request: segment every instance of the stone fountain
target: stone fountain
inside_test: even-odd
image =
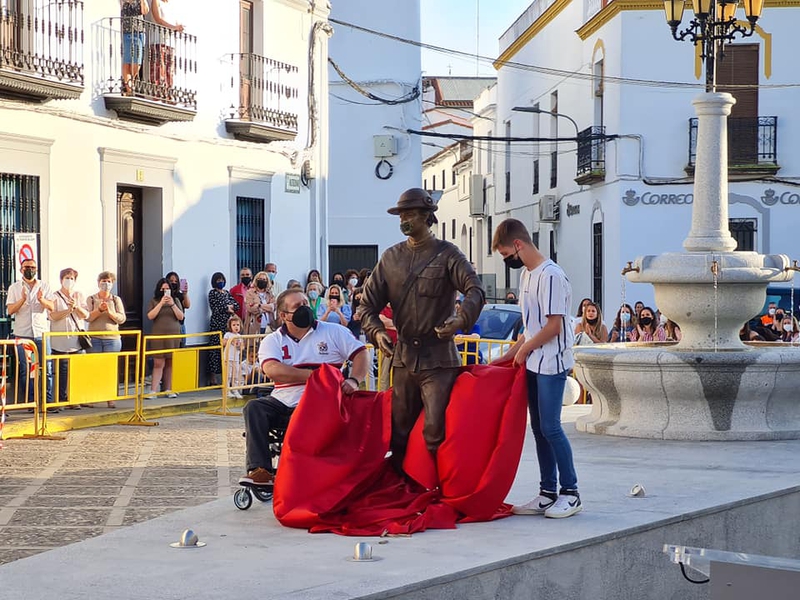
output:
[[[735,100],[727,93],[704,93],[693,102],[698,118],[698,141],[691,229],[683,244],[685,252],[639,257],[622,272],[632,282],[652,283],[657,307],[681,327],[682,339],[678,344],[601,344],[576,348],[575,376],[593,396],[593,411],[577,421],[578,430],[591,433],[646,438],[707,440],[800,439],[800,347],[776,343],[760,346],[742,344],[738,334],[742,325],[760,312],[765,302],[768,283],[791,281],[793,271],[787,256],[734,251],[736,244],[728,229],[727,136],[726,121]]]

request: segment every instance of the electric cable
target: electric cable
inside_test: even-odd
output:
[[[541,137],[501,137],[432,132],[421,131],[412,129],[407,129],[403,132],[410,134],[428,137],[472,141],[509,142],[550,142],[554,143],[563,142],[585,142],[597,140],[613,140],[618,138],[619,134],[594,134],[578,137],[559,137],[555,138]]]
[[[709,583],[710,579],[709,577],[704,580],[696,580],[689,578],[686,572],[683,562],[679,562],[680,568],[683,575],[685,579],[691,583],[696,584],[705,584]]]
[[[411,92],[402,97],[394,99],[383,98],[372,93],[362,87],[347,76],[333,59],[329,57],[328,62],[334,69],[341,79],[360,94],[379,103],[389,105],[397,105],[411,102],[419,98],[421,94],[419,85],[415,85]]]
[[[381,159],[377,164],[375,168],[375,174],[377,178],[383,180],[387,180],[391,178],[394,170],[393,165],[389,161],[385,159]],[[385,175],[381,173],[381,170],[384,165],[388,165],[388,170]]]
[[[479,61],[494,65],[499,59],[422,42],[379,31],[345,21],[329,17],[330,22],[362,32],[398,42],[449,55],[457,56],[474,61]],[[667,81],[621,77],[603,75],[603,81],[609,83],[634,85],[647,87],[681,89],[705,89],[705,82],[687,82]],[[509,60],[501,62],[503,68],[507,67],[540,73],[541,74],[594,81],[598,77],[593,73],[558,69],[523,63]],[[779,89],[800,87],[800,83],[788,83],[786,84],[756,84],[726,85],[725,89]]]

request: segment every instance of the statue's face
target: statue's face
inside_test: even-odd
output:
[[[427,221],[428,211],[420,209],[402,210],[399,215],[400,219],[400,226],[401,232],[405,235],[413,238],[422,235],[428,228]]]

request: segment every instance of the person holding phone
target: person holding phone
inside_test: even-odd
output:
[[[326,309],[320,320],[339,324],[346,327],[349,323],[352,315],[351,308],[347,303],[343,302],[343,295],[342,288],[336,284],[332,284],[328,289],[326,295],[327,304]]]
[[[167,278],[160,278],[156,285],[153,297],[149,302],[147,310],[147,318],[153,321],[152,335],[174,335],[180,333],[180,323],[184,318],[183,308],[179,300],[172,297],[172,288]],[[154,361],[151,380],[151,397],[159,393],[166,393],[168,398],[174,398],[178,395],[172,391],[172,352],[166,352],[153,355]],[[176,338],[154,339],[148,345],[146,350],[173,350],[178,348],[180,340]]]
[[[119,331],[119,325],[126,323],[126,313],[121,297],[113,295],[112,290],[116,279],[115,274],[109,271],[103,271],[97,276],[98,292],[87,298],[87,307],[89,311],[88,320],[88,331]],[[121,336],[106,335],[108,336],[93,336],[91,353],[113,353],[120,352],[122,348]],[[107,407],[112,409],[116,406],[113,401],[107,401]]]
[[[191,307],[191,302],[188,295],[188,282],[185,278],[180,278],[176,272],[173,271],[164,276],[168,281],[170,285],[172,298],[180,303],[184,312]],[[185,318],[180,321],[180,334],[186,334],[185,322]],[[180,348],[185,347],[186,343],[186,339],[180,339]]]

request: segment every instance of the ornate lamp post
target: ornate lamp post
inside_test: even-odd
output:
[[[762,12],[764,0],[742,0],[748,24],[743,26],[735,16],[740,0],[692,0],[692,8],[695,16],[683,31],[677,31],[682,21],[686,0],[664,0],[666,18],[674,39],[680,42],[689,39],[694,45],[701,44],[701,57],[705,63],[706,71],[706,92],[715,92],[715,67],[717,58],[722,58],[724,54],[724,42],[732,41],[737,37],[748,37],[754,34],[756,23]]]

